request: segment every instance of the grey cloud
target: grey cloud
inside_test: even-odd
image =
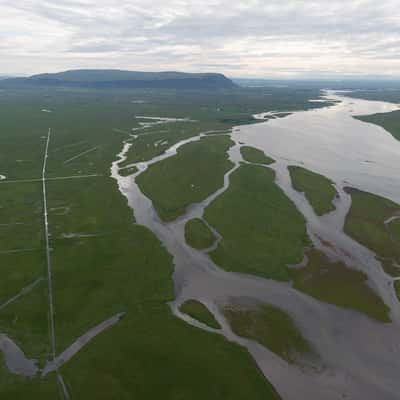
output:
[[[242,74],[277,74],[280,67],[285,74],[291,72],[286,68],[288,61],[293,67],[293,74],[311,70],[351,73],[377,73],[400,68],[400,10],[397,0],[318,0],[262,0],[202,0],[152,0],[134,0],[123,2],[112,0],[20,0],[14,4],[0,0],[0,11],[5,19],[9,15],[14,21],[14,31],[9,27],[4,32],[0,26],[1,37],[0,57],[7,57],[6,68],[12,68],[13,60],[21,57],[33,59],[45,54],[51,68],[58,69],[69,67],[71,62],[78,60],[81,66],[100,67],[111,65],[107,57],[112,53],[114,63],[123,67],[144,67],[148,70],[169,67],[177,69],[221,69]],[[29,30],[25,28],[23,21],[34,21]],[[15,60],[14,72],[23,72],[19,66]],[[40,61],[36,59],[30,65],[36,68]]]

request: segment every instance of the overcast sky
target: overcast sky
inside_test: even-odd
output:
[[[182,0],[0,0],[0,74],[27,74],[77,68],[114,68],[151,71],[166,70],[199,71],[216,71],[239,77],[314,77],[348,74],[400,76],[400,0]]]

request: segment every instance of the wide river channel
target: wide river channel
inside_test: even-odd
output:
[[[119,174],[119,168],[131,146],[135,146],[135,141],[127,141],[111,168],[111,176],[117,180],[121,193],[126,197],[138,223],[147,227],[156,235],[174,258],[174,277],[176,300],[170,305],[173,314],[198,328],[215,332],[248,349],[260,369],[285,400],[336,399],[393,400],[400,398],[400,306],[393,287],[393,279],[384,273],[374,253],[349,238],[343,231],[344,220],[351,204],[350,196],[344,191],[344,187],[350,186],[386,197],[400,204],[400,143],[381,127],[356,120],[353,116],[393,111],[400,108],[395,104],[354,99],[347,97],[343,94],[325,91],[325,99],[338,101],[335,105],[312,110],[295,112],[283,118],[274,118],[257,124],[233,128],[230,135],[235,144],[229,151],[229,156],[235,167],[225,175],[223,186],[205,200],[188,208],[185,215],[170,223],[164,223],[158,217],[150,201],[140,190],[134,179],[152,164],[175,155],[178,148],[190,142],[198,141],[204,134],[180,142],[150,161],[136,164],[139,172],[125,177]],[[184,226],[189,219],[203,216],[205,208],[229,186],[231,173],[243,162],[239,147],[245,144],[258,148],[277,161],[270,166],[276,173],[276,182],[306,218],[308,233],[315,247],[325,252],[331,259],[340,261],[367,274],[369,284],[390,308],[393,323],[383,324],[357,312],[324,303],[293,289],[290,284],[222,270],[210,259],[207,251],[198,251],[187,245],[184,238]],[[221,311],[222,306],[231,302],[233,297],[236,301],[269,303],[282,309],[290,315],[318,355],[316,359],[290,364],[256,342],[238,337],[231,330]],[[334,182],[339,195],[335,202],[336,210],[322,217],[316,216],[306,198],[292,188],[287,165],[299,165],[327,176]],[[34,360],[29,360],[10,338],[0,334],[0,349],[4,354],[7,367],[14,373],[31,376],[38,372]],[[204,303],[223,327],[219,330],[214,330],[180,312],[179,307],[186,299],[196,299]],[[84,345],[98,331],[96,326],[80,339]],[[78,352],[82,345],[73,344],[66,358]],[[112,324],[122,316],[118,314],[103,323]],[[54,365],[48,365],[49,371],[54,369]],[[218,232],[213,232],[220,239]]]
[[[137,221],[154,232],[174,258],[175,269],[174,276],[176,299],[171,306],[174,314],[200,329],[213,330],[181,313],[178,306],[187,299],[196,299],[206,304],[223,328],[218,331],[228,339],[246,347],[259,367],[284,399],[398,399],[400,391],[400,306],[394,291],[392,278],[384,273],[374,253],[350,239],[343,231],[343,223],[352,201],[342,188],[349,186],[381,195],[400,203],[400,143],[381,127],[356,120],[353,116],[393,111],[399,108],[396,104],[354,99],[327,90],[324,98],[338,101],[335,105],[313,110],[296,112],[286,117],[272,119],[254,125],[235,127],[230,135],[235,144],[228,153],[235,166],[225,175],[224,186],[201,203],[190,206],[184,216],[173,222],[165,223],[159,219],[149,199],[143,195],[135,182],[135,177],[150,165],[175,155],[178,148],[186,143],[199,140],[202,135],[177,143],[164,154],[144,163],[136,164],[140,171],[126,178],[118,174],[118,164],[123,161],[128,150],[134,143],[126,143],[112,167],[112,174],[133,210]],[[245,143],[260,149],[277,161],[272,167],[276,172],[276,182],[306,218],[308,232],[315,247],[321,249],[332,259],[345,261],[349,265],[366,273],[371,287],[378,293],[390,308],[393,323],[385,324],[377,322],[362,314],[318,301],[293,289],[290,284],[224,271],[214,264],[205,251],[194,250],[184,242],[184,225],[189,219],[202,216],[205,208],[229,186],[229,177],[242,160],[239,147]],[[233,333],[220,310],[221,306],[230,302],[232,298],[258,302],[266,302],[279,307],[291,315],[305,337],[314,347],[319,356],[318,361],[305,362],[301,365],[288,363],[255,342],[238,337]],[[327,176],[335,183],[339,196],[335,202],[336,211],[318,218],[303,195],[293,190],[287,169],[287,165],[300,165]]]

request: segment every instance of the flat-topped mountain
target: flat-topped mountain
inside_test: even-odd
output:
[[[118,70],[99,70],[101,69],[89,70],[73,70],[57,73],[50,73],[35,75],[25,78],[8,79],[1,84],[23,86],[48,86],[71,87],[106,88],[158,88],[181,89],[227,89],[237,87],[232,81],[222,74],[214,73],[199,73],[165,72],[142,72]]]

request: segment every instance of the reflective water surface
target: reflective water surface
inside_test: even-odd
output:
[[[187,299],[192,298],[204,302],[223,328],[219,332],[228,339],[246,347],[264,374],[272,383],[284,399],[397,399],[400,392],[400,343],[399,339],[400,317],[400,306],[393,289],[393,279],[384,273],[374,253],[350,239],[343,232],[344,220],[351,203],[350,196],[343,191],[344,186],[351,186],[382,195],[400,203],[400,143],[380,127],[357,120],[352,116],[391,111],[399,108],[393,104],[352,99],[327,91],[327,98],[340,101],[334,106],[296,113],[282,118],[272,119],[262,123],[233,129],[231,136],[235,143],[228,153],[235,167],[225,175],[223,186],[203,202],[189,206],[185,215],[170,223],[160,221],[150,201],[138,188],[134,179],[150,165],[175,155],[178,148],[187,143],[201,139],[201,135],[181,142],[171,147],[166,153],[147,162],[136,164],[139,170],[136,174],[126,177],[119,175],[119,166],[125,159],[130,147],[135,145],[134,141],[125,143],[111,169],[112,176],[117,180],[121,193],[126,197],[138,223],[147,227],[155,234],[174,258],[174,276],[176,299],[171,305],[173,314],[200,329],[213,330],[179,312],[179,305]],[[345,261],[348,265],[363,271],[368,275],[370,285],[390,307],[393,324],[381,324],[362,314],[321,302],[293,289],[290,284],[224,271],[214,264],[206,252],[193,249],[186,244],[184,238],[184,225],[189,219],[202,216],[205,208],[229,186],[231,173],[243,162],[239,149],[242,144],[257,147],[278,161],[270,167],[276,171],[276,182],[306,218],[308,232],[315,246],[334,259]],[[231,330],[220,310],[233,297],[258,302],[267,302],[281,308],[291,315],[304,336],[313,346],[320,358],[298,364],[289,364],[270,351],[252,341],[237,337]],[[335,182],[340,197],[334,201],[337,210],[323,217],[317,217],[303,195],[292,189],[287,165],[300,165],[327,176]],[[38,372],[34,360],[27,359],[19,348],[6,335],[0,335],[0,349],[5,356],[7,367],[14,373],[31,376]],[[213,232],[220,239],[218,232]]]
[[[178,143],[165,154],[139,165],[140,171],[128,178],[118,175],[118,164],[122,162],[131,144],[127,143],[112,168],[112,176],[117,179],[121,192],[126,196],[138,223],[151,229],[174,257],[175,270],[174,275],[176,299],[170,307],[175,314],[189,323],[202,329],[212,330],[179,312],[179,305],[188,298],[197,299],[207,305],[222,327],[221,334],[228,339],[247,347],[265,376],[271,381],[284,399],[336,399],[340,398],[369,399],[396,399],[400,390],[398,375],[400,364],[400,346],[398,338],[400,315],[400,306],[393,289],[392,279],[383,272],[373,253],[349,238],[342,231],[345,216],[352,201],[343,190],[343,186],[352,186],[379,194],[400,202],[400,143],[382,128],[356,120],[352,116],[392,111],[398,108],[394,104],[351,99],[327,92],[327,97],[341,102],[331,107],[298,113],[255,125],[236,127],[230,137],[236,142],[228,154],[236,166],[226,174],[223,187],[203,202],[190,206],[184,216],[170,223],[160,221],[149,199],[143,195],[135,182],[135,177],[146,169],[148,165],[174,155],[179,147],[191,141],[199,140],[200,136]],[[362,314],[323,303],[294,290],[289,284],[223,271],[216,266],[205,252],[192,249],[184,242],[184,226],[187,220],[202,216],[206,206],[229,186],[229,176],[242,160],[239,147],[242,143],[259,148],[278,161],[271,166],[276,172],[276,181],[306,218],[308,231],[315,246],[321,249],[332,258],[345,261],[349,265],[362,270],[368,275],[370,284],[390,307],[393,324],[379,323]],[[228,303],[232,297],[271,303],[288,312],[319,355],[321,359],[292,366],[255,342],[237,337],[231,330],[220,310],[221,305]],[[317,217],[304,196],[292,189],[287,166],[292,164],[302,165],[327,176],[335,182],[340,196],[336,201],[337,210],[321,218]]]

